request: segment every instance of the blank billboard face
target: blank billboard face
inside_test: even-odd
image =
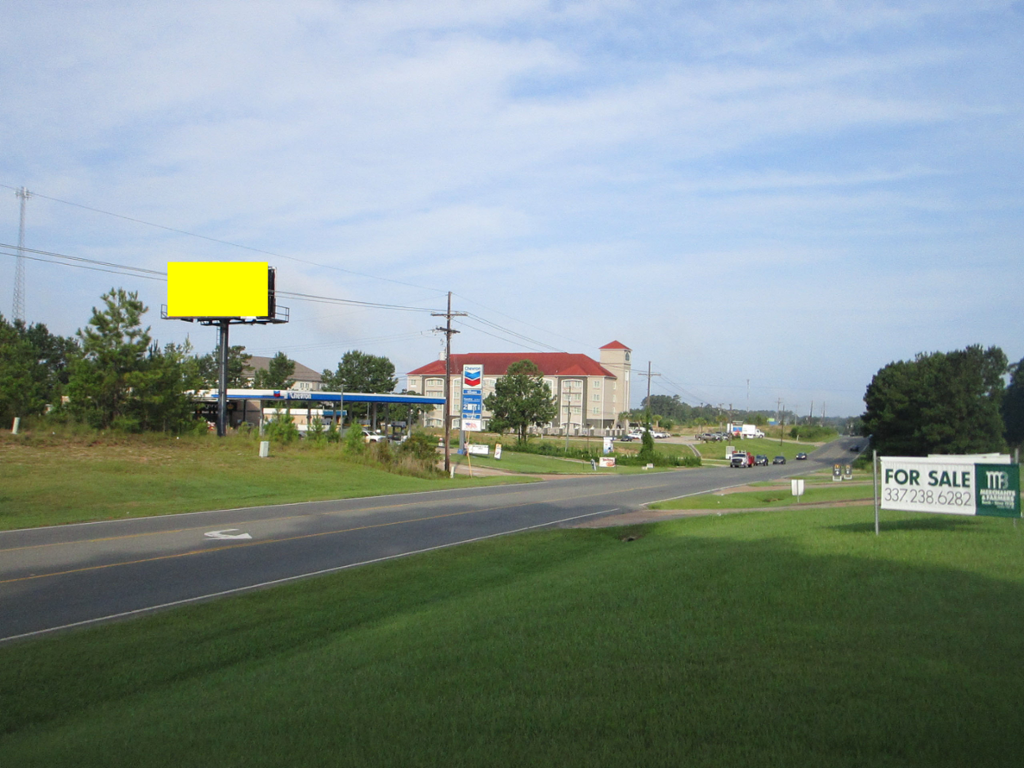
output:
[[[268,262],[168,262],[168,286],[167,317],[266,317],[268,313]]]

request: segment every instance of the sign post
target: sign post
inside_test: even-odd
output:
[[[289,309],[276,306],[276,271],[265,262],[168,262],[167,305],[162,306],[161,319],[176,319],[219,327],[219,386],[217,424],[217,435],[222,438],[226,433],[227,423],[226,393],[229,340],[229,326],[233,324],[274,324],[288,322]]]
[[[792,495],[797,497],[797,503],[800,503],[800,497],[804,494],[805,481],[802,479],[791,479],[791,487]]]

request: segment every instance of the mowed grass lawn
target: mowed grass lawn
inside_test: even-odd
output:
[[[501,459],[495,459],[492,452],[490,456],[456,456],[452,459],[464,466],[470,465],[474,468],[498,469],[507,472],[534,474],[575,474],[599,475],[618,474],[638,474],[651,471],[641,466],[620,466],[594,469],[590,461],[562,458],[503,450]],[[656,468],[652,471],[667,471],[667,468]]]
[[[651,509],[660,510],[724,510],[798,506],[802,504],[819,504],[833,502],[854,502],[873,503],[874,493],[872,484],[850,482],[834,483],[830,480],[828,485],[809,481],[816,478],[807,478],[804,494],[799,497],[793,496],[789,480],[780,483],[758,483],[757,490],[745,492],[720,492],[690,496],[649,505]]]
[[[259,441],[238,437],[219,439],[213,437],[172,439],[162,436],[142,436],[89,438],[35,437],[24,439],[0,432],[0,530],[140,516],[454,488],[501,482],[519,482],[517,478],[470,479],[465,477],[426,479],[395,474],[347,461],[337,444],[318,449],[307,445],[271,446],[269,459],[258,458]]]
[[[720,460],[725,463],[726,447],[732,445],[736,450],[768,456],[770,460],[779,455],[785,456],[788,462],[795,461],[796,454],[802,452],[809,454],[818,448],[818,444],[796,442],[788,439],[780,443],[779,439],[761,438],[739,439],[727,442],[699,442],[695,444],[703,459]],[[850,463],[857,457],[850,453]]]
[[[689,518],[629,529],[561,530],[511,536],[370,566],[274,589],[83,631],[0,647],[0,766],[614,766],[1016,766],[1024,764],[1024,734],[1019,725],[1024,685],[1024,530],[1010,520],[884,513],[881,537],[861,509],[829,508]]]

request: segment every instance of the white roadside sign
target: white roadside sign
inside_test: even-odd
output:
[[[1020,517],[1019,480],[1019,466],[1011,463],[1010,456],[987,454],[974,456],[880,457],[880,505],[881,509],[935,513]]]

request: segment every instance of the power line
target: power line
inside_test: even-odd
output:
[[[74,263],[68,264],[63,262],[26,255],[22,257],[27,260],[57,265],[61,266],[72,267],[122,276],[128,276],[157,281],[163,281],[165,278],[149,276],[142,274],[133,274],[115,269],[110,269],[84,264],[78,264]]]
[[[452,294],[472,304],[483,307],[496,314],[520,323],[523,325],[539,330],[549,335],[565,339],[576,345],[583,347],[587,347],[588,343],[580,341],[532,324],[525,322],[518,318],[505,314],[494,309],[491,306],[482,304],[459,294]],[[548,347],[557,351],[561,351],[554,347]],[[542,346],[550,346],[546,344]]]
[[[166,273],[160,271],[136,267],[82,257],[74,256],[53,252],[26,248],[22,248],[4,243],[0,243],[0,248],[11,250],[21,250],[26,252],[74,262],[82,262],[87,263],[134,272],[142,273],[154,276],[158,279],[166,280]],[[65,266],[75,266],[73,264]]]
[[[174,233],[196,238],[223,245],[265,255],[289,260],[325,269],[333,270],[349,274],[393,283],[410,287],[442,293],[442,291],[398,280],[368,274],[331,265],[320,263],[225,240],[143,220],[81,204],[33,192],[33,196],[70,206]],[[0,188],[17,189],[6,184],[0,184]]]
[[[444,293],[438,289],[322,263],[287,255],[177,228],[38,193],[31,193],[35,197],[130,222],[247,251],[320,268],[387,282],[437,293]],[[279,295],[302,300],[403,311],[429,311],[423,308],[382,304],[290,293],[279,291]],[[586,348],[586,343],[529,323],[496,310],[491,306],[481,304],[467,297],[459,296],[464,300],[482,307],[496,314],[549,335],[565,339]],[[559,348],[529,337],[488,321],[476,314],[477,320],[495,329],[526,342],[554,351],[564,351]],[[0,183],[0,187],[18,191],[17,187]],[[45,254],[60,258],[69,258],[58,254]],[[118,264],[118,268],[135,270]]]
[[[72,266],[115,274],[125,274],[152,280],[166,281],[166,272],[59,253],[34,249],[22,249],[26,252],[51,257],[50,259],[27,257],[33,260],[65,266]],[[372,302],[280,290],[276,292],[278,296],[314,303],[348,306],[365,309],[380,309],[392,311],[417,312],[432,312],[432,308]],[[550,345],[492,322],[477,314],[458,313],[467,318],[467,324],[476,331],[500,340],[530,345],[533,351],[541,351],[545,348],[552,351],[562,351]],[[493,333],[468,320],[469,318],[496,331],[504,336]],[[13,245],[0,243],[0,249],[15,249]],[[67,260],[67,264],[53,259]]]
[[[32,259],[65,266],[77,266],[88,269],[87,263],[108,269],[98,269],[91,267],[97,271],[123,270],[113,274],[131,274],[148,279],[166,281],[167,273],[165,272],[53,252],[25,248],[20,250],[30,253],[51,257],[51,259]],[[432,308],[378,303],[284,291],[276,291],[277,295],[316,303],[340,304],[354,307],[416,312],[430,312]],[[0,249],[15,249],[18,247],[0,242]],[[66,264],[61,261],[53,261],[52,259],[66,260],[73,263]]]
[[[335,297],[319,296],[278,290],[277,295],[316,303],[337,304],[367,308],[384,309],[396,311],[421,312],[433,312],[432,308],[417,307],[369,302]]]
[[[532,340],[528,340],[524,343],[525,338],[509,330],[491,323],[485,323],[499,333],[494,333],[476,324],[467,318],[463,323],[477,332],[503,341],[512,343],[521,346],[526,346],[530,351],[539,352],[543,352],[545,347],[549,350],[558,351],[551,347]],[[481,322],[487,322],[476,316],[471,316],[473,320],[478,320]],[[498,335],[504,333],[508,335]]]

